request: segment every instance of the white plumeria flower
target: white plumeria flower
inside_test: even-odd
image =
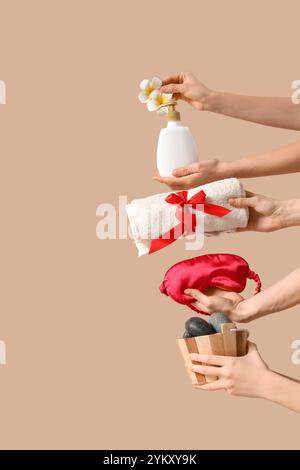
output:
[[[141,81],[139,86],[140,86],[141,91],[138,96],[139,100],[143,103],[147,103],[149,100],[151,95],[154,90],[158,90],[162,87],[162,82],[159,78],[155,77],[154,76],[151,80],[147,79],[145,79]]]
[[[161,105],[166,104],[171,101],[172,95],[173,94],[167,93],[162,93],[158,90],[154,90],[151,94],[150,99],[147,103],[147,107],[150,112],[154,111],[158,111],[159,114],[165,114],[167,111],[167,107],[164,107],[160,108]]]

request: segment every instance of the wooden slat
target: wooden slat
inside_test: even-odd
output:
[[[235,324],[231,323],[221,324],[221,330],[223,334],[224,348],[224,355],[227,356],[233,356],[233,357],[237,356],[237,339],[235,335],[235,332],[230,330],[235,330],[236,328]]]
[[[240,330],[238,329],[235,334],[236,334],[237,354],[235,355],[240,356],[242,356],[247,354],[248,344],[247,340],[249,335],[249,331],[245,329],[246,330]]]
[[[211,340],[211,336],[216,336],[214,335],[207,335],[203,336],[195,337],[196,342],[199,355],[200,354],[205,354],[209,355],[212,354],[211,343],[210,338]],[[208,383],[214,380],[216,380],[216,377],[202,376],[204,377],[206,382]],[[204,363],[200,363],[204,365],[206,364]]]
[[[178,339],[177,341],[182,355],[185,363],[199,365],[199,363],[194,361],[191,361],[189,354],[194,353],[198,353],[197,343],[195,338],[188,338],[184,339]],[[192,372],[190,369],[187,369],[188,374],[191,382],[193,384],[202,384],[206,383],[206,380],[204,375],[197,373]]]

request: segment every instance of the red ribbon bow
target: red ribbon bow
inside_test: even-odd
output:
[[[172,243],[182,235],[184,234],[189,234],[196,231],[196,214],[185,209],[201,210],[205,213],[219,217],[223,217],[231,212],[229,209],[215,204],[205,203],[206,197],[205,191],[201,190],[189,199],[188,198],[188,191],[182,191],[169,194],[165,199],[165,201],[171,204],[177,204],[178,206],[175,215],[180,223],[170,229],[170,231],[160,235],[157,239],[152,240],[149,252],[149,254],[153,253],[167,246]]]

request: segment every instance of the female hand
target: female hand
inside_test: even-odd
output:
[[[203,363],[206,365],[197,365],[191,364],[187,365],[191,371],[218,378],[217,380],[201,385],[195,385],[194,387],[201,390],[215,391],[225,389],[229,394],[249,397],[253,397],[267,398],[272,375],[274,374],[268,367],[261,357],[254,343],[248,341],[248,351],[247,355],[240,357],[232,357],[208,355],[196,354],[190,354],[190,360]]]
[[[186,101],[196,109],[201,111],[206,109],[207,105],[206,101],[208,97],[212,94],[212,90],[211,90],[204,85],[191,73],[180,73],[180,74],[169,76],[163,79],[162,82],[161,92],[166,93],[172,93],[175,100],[180,99]]]
[[[232,198],[228,199],[229,204],[236,208],[249,208],[249,221],[247,227],[238,229],[238,231],[257,231],[266,232],[278,230],[284,227],[285,202],[278,201],[274,199],[265,196],[252,193],[247,190],[246,195],[248,197],[240,198]]]
[[[242,296],[237,293],[233,292],[229,292],[225,291],[220,294],[215,295],[212,290],[208,293],[210,295],[204,294],[200,291],[196,289],[185,289],[184,294],[191,296],[196,300],[192,305],[196,307],[199,310],[210,314],[216,312],[221,312],[227,315],[233,321],[246,322],[248,317],[241,318],[238,313],[238,309],[239,305],[243,303],[244,299]]]
[[[227,162],[222,162],[216,159],[208,159],[180,168],[173,170],[173,176],[168,177],[156,176],[153,178],[158,182],[166,184],[173,190],[186,190],[217,180],[226,178],[225,166]]]

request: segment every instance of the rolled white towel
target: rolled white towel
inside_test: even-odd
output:
[[[125,206],[129,220],[133,238],[138,250],[138,255],[141,256],[149,253],[152,240],[170,231],[174,226],[178,225],[179,222],[175,214],[179,205],[169,203],[165,200],[167,196],[177,191],[158,194],[144,198],[134,200]],[[241,227],[246,227],[248,223],[248,209],[244,208],[238,209],[231,206],[227,203],[228,198],[245,197],[245,191],[240,181],[235,178],[230,178],[203,185],[188,191],[188,200],[201,190],[205,192],[206,196],[205,203],[218,205],[230,209],[229,213],[223,217],[219,217],[205,213],[199,210],[194,211],[196,218],[196,225],[204,224],[204,233],[207,235],[222,232],[232,232]]]

